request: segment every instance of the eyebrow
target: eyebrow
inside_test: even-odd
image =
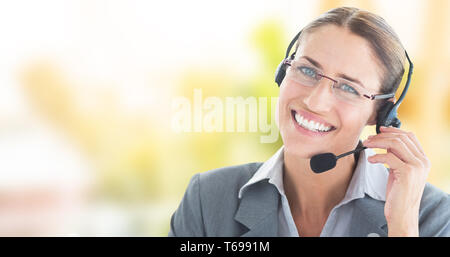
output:
[[[358,84],[364,88],[365,88],[364,84],[359,81],[358,79],[350,77],[345,74],[341,73],[338,73],[337,76],[339,77]],[[312,64],[318,68],[323,70],[323,68],[320,64],[320,63],[310,57],[306,56],[302,56],[299,58],[304,58]]]

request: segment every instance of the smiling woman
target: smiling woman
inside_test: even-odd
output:
[[[447,194],[427,183],[426,179],[430,169],[430,163],[415,135],[396,128],[381,127],[380,133],[363,142],[360,141],[362,130],[369,125],[379,124],[380,109],[395,101],[393,96],[399,85],[404,71],[405,51],[392,28],[380,17],[372,13],[355,8],[342,7],[328,11],[306,26],[302,31],[295,47],[295,52],[284,60],[277,71],[276,81],[280,88],[277,112],[277,122],[284,146],[265,163],[255,163],[223,168],[198,174],[193,177],[179,207],[172,217],[169,235],[174,236],[402,236],[450,236],[450,199]],[[361,144],[368,148],[359,154],[342,157],[336,166],[327,172],[316,174],[311,170],[310,159],[316,154],[326,152],[343,153]],[[387,154],[375,154],[371,148],[387,149]]]

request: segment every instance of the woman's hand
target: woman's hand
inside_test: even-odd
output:
[[[388,150],[386,154],[377,154],[367,158],[370,163],[384,163],[388,165],[390,169],[386,192],[386,200],[384,212],[387,222],[389,236],[418,236],[418,224],[420,203],[426,181],[431,165],[415,135],[411,132],[407,132],[393,127],[380,127],[381,133],[370,137],[362,143],[363,145],[372,148],[380,148]]]

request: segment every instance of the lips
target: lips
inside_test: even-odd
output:
[[[327,122],[321,118],[312,114],[303,111],[299,111],[291,110],[291,113],[293,117],[295,122],[302,128],[309,131],[324,134],[322,133],[327,133],[336,129],[337,128],[333,125]]]

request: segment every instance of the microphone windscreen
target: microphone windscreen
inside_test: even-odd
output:
[[[313,156],[310,161],[310,165],[312,170],[316,173],[321,173],[329,170],[335,167],[337,162],[337,160],[336,156],[332,153],[325,153],[321,154],[318,154]]]

